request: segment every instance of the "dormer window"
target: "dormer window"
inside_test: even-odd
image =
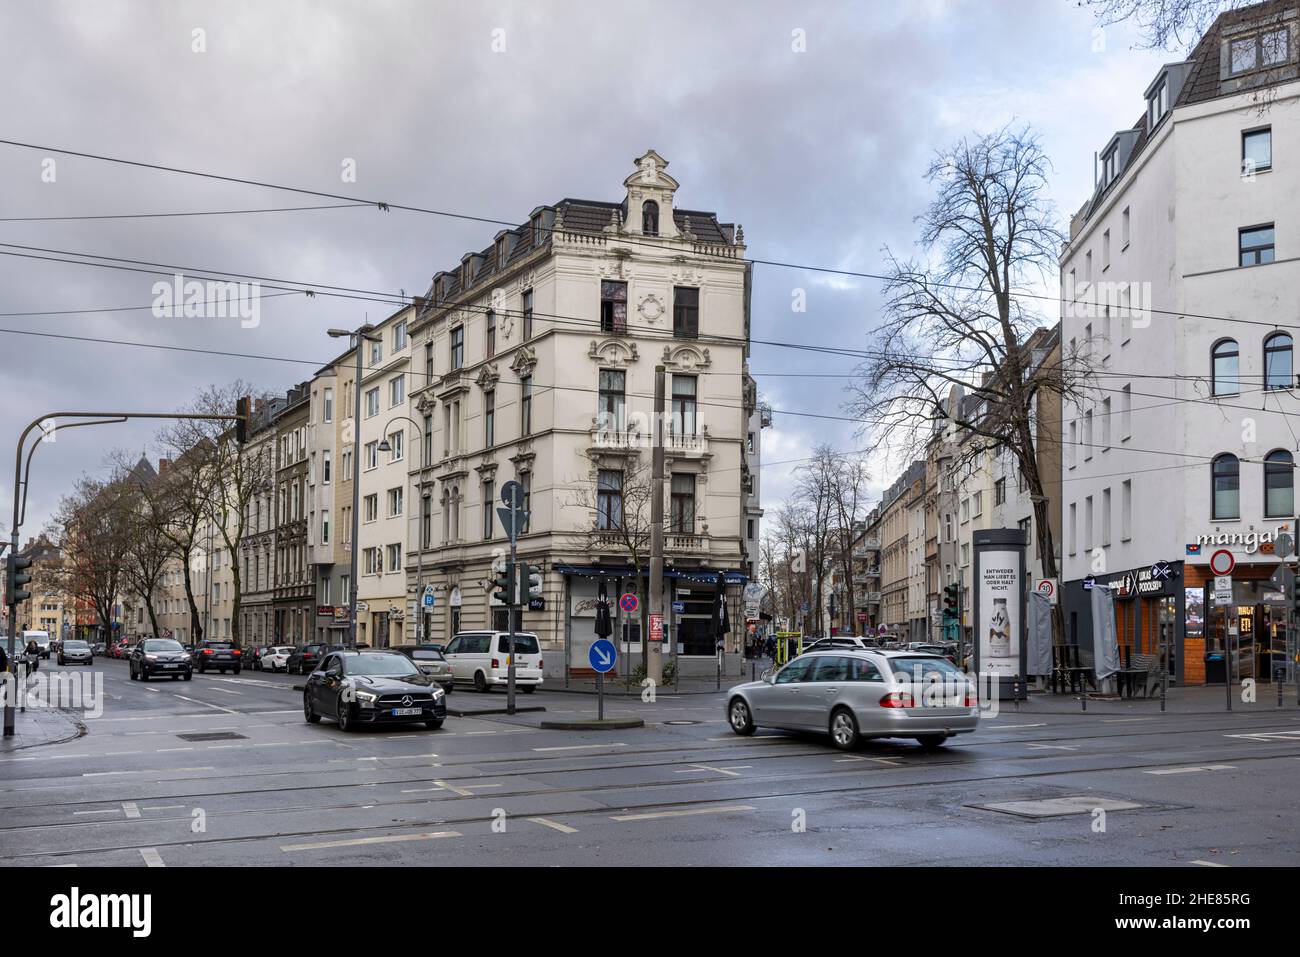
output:
[[[1110,185],[1117,177],[1119,173],[1118,162],[1118,145],[1110,149],[1104,156],[1102,162],[1102,186],[1105,187]]]
[[[1148,129],[1153,130],[1168,111],[1169,107],[1168,98],[1168,81],[1162,78],[1155,90],[1153,90],[1148,99]]]
[[[497,252],[498,268],[502,269],[506,266],[508,254],[508,248],[507,239],[504,237],[497,242]]]
[[[542,217],[540,213],[531,219],[530,227],[531,229],[531,245],[535,247],[540,245],[542,241]]]
[[[656,202],[649,200],[644,203],[642,208],[643,216],[643,221],[642,230],[643,234],[650,236],[658,236],[659,232],[659,208]]]
[[[1231,40],[1229,44],[1229,74],[1235,75],[1286,63],[1290,59],[1289,44],[1289,31],[1287,27],[1279,27],[1248,36]]]

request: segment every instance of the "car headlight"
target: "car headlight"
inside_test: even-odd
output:
[[[143,655],[147,661],[157,661],[159,656],[150,654]]]
[[[364,705],[371,706],[377,701],[378,696],[373,693],[362,691],[357,691],[355,694],[356,699]]]
[[[441,699],[445,696],[445,691],[440,687],[438,687],[433,689],[432,695],[435,702]]]
[[[187,662],[191,660],[191,656],[188,652],[181,655],[181,660]]]

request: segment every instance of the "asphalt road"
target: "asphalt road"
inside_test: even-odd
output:
[[[520,703],[546,705],[547,714],[449,718],[442,730],[382,729],[343,734],[329,721],[307,726],[301,712],[300,678],[258,673],[195,676],[193,681],[130,682],[124,662],[103,660],[93,666],[105,675],[105,711],[78,740],[0,755],[0,864],[137,866],[393,864],[480,865],[928,865],[1292,865],[1300,845],[1292,820],[1300,776],[1300,711],[1107,717],[1100,714],[1003,714],[937,752],[923,752],[911,742],[873,742],[847,755],[822,739],[766,732],[745,739],[732,734],[722,717],[722,695],[662,695],[653,703],[622,699],[607,702],[607,715],[641,715],[648,726],[632,731],[570,732],[540,730],[540,719],[592,713],[594,697],[541,692]],[[504,695],[457,690],[450,701],[462,707],[504,705]],[[1058,801],[996,810],[984,804]]]

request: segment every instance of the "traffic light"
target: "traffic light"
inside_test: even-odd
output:
[[[959,586],[954,583],[944,587],[943,612],[945,623],[956,622],[960,618],[959,601]]]
[[[501,572],[494,577],[493,582],[494,591],[492,595],[493,599],[506,606],[512,606],[516,604],[515,591],[515,569],[513,563],[506,561]]]
[[[521,604],[533,597],[540,597],[542,592],[542,585],[541,570],[539,566],[530,564],[522,564],[519,566],[520,572],[519,598]]]
[[[236,442],[241,445],[246,443],[251,415],[250,410],[250,400],[248,396],[238,397],[236,404],[236,414],[238,418],[236,422]]]
[[[33,562],[31,558],[18,556],[11,553],[6,558],[7,581],[6,590],[6,596],[7,604],[16,606],[31,597],[31,592],[21,588],[32,580],[32,576],[24,572],[31,567]]]

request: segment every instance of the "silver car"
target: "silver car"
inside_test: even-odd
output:
[[[829,734],[836,747],[850,751],[864,738],[912,737],[925,748],[937,748],[953,735],[972,732],[978,727],[979,711],[974,684],[945,658],[936,655],[901,651],[836,650],[805,653],[762,681],[741,684],[728,691],[725,715],[735,734],[750,735],[758,727]]]

